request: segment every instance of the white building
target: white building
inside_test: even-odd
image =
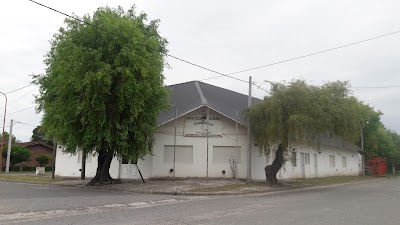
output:
[[[247,107],[248,99],[246,95],[197,81],[193,81],[170,86],[172,106],[169,111],[161,113],[158,118],[159,127],[155,135],[155,142],[152,155],[147,155],[135,164],[114,158],[110,170],[111,177],[118,178],[140,179],[138,167],[145,179],[159,177],[173,177],[173,167],[175,167],[175,177],[211,177],[232,178],[232,171],[230,165],[230,160],[238,161],[237,173],[239,178],[247,178],[247,155],[249,147],[246,122],[242,114]],[[358,175],[361,171],[361,156],[357,151],[358,147],[351,145],[345,145],[339,141],[327,138],[321,145],[319,150],[305,145],[299,145],[289,151],[289,160],[278,174],[278,178],[323,177],[341,175]],[[57,151],[55,175],[62,176],[80,176],[82,154],[73,155],[62,153],[62,146],[58,146]],[[266,157],[260,153],[256,145],[252,144],[251,151],[251,179],[256,180],[265,180],[264,166],[272,163],[274,157],[273,152],[268,162]],[[86,176],[91,177],[95,176],[97,165],[97,157],[89,155],[86,161]],[[253,98],[253,104],[257,104],[261,100]],[[175,143],[175,166],[174,165],[174,139]],[[175,113],[178,117],[175,122]]]

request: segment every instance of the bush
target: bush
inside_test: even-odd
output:
[[[50,156],[49,156],[46,154],[43,154],[39,155],[37,158],[36,156],[36,160],[39,164],[41,168],[42,167],[49,163],[50,159],[51,159]]]
[[[20,172],[32,172],[36,171],[36,167],[25,167],[15,166],[11,167],[10,165],[9,171]],[[45,167],[45,171],[50,172],[48,171],[52,171],[52,167]],[[3,173],[5,171],[5,167],[3,167],[2,169]]]
[[[14,166],[16,164],[26,161],[28,161],[32,153],[25,147],[20,146],[16,145],[12,145],[11,149],[10,158],[10,166]],[[6,149],[2,154],[3,158],[5,159],[7,156],[7,146],[4,148]]]

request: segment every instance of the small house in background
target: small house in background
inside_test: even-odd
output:
[[[29,150],[32,154],[29,160],[15,165],[17,167],[34,167],[32,168],[39,166],[38,161],[37,163],[36,158],[40,155],[45,154],[51,157],[51,161],[45,166],[49,166],[52,165],[53,159],[53,147],[45,143],[38,141],[34,141],[36,142],[28,142],[16,143],[17,145],[25,147]]]

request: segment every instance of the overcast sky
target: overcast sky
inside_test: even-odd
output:
[[[149,19],[161,19],[160,32],[169,42],[168,48],[170,54],[223,73],[230,73],[272,63],[366,39],[400,30],[399,1],[346,1],[320,1],[262,1],[204,0],[200,1],[150,0],[135,1],[115,0],[78,0],[61,1],[39,0],[39,2],[69,14],[74,13],[81,16],[86,13],[91,13],[99,7],[108,5],[114,7],[120,5],[127,8],[134,4],[139,12],[144,11],[149,15]],[[351,82],[355,96],[384,113],[382,120],[388,128],[400,132],[400,121],[397,116],[400,111],[400,63],[396,63],[400,58],[400,33],[333,51],[232,76],[245,80],[251,75],[256,82],[290,80],[294,78],[302,78],[312,84],[321,84],[326,81],[347,80]],[[30,74],[44,73],[43,57],[49,49],[49,40],[63,23],[65,17],[26,0],[3,1],[0,12],[0,90],[5,93],[27,85],[31,82]],[[6,125],[13,119],[26,124],[16,123],[13,132],[20,141],[29,141],[34,127],[40,124],[42,114],[36,114],[33,94],[38,94],[38,87],[30,86],[19,91],[8,94],[7,120]],[[165,69],[165,83],[169,85],[194,80],[200,80],[215,76],[215,74],[172,59],[168,58],[171,69]],[[220,78],[203,81],[208,83],[247,94],[249,88],[246,83],[227,78]],[[261,98],[265,95],[265,91],[255,88],[252,93],[257,97]],[[0,96],[0,116],[4,109],[4,98]],[[262,84],[263,88],[268,90],[270,85]]]

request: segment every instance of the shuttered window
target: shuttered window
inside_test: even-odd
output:
[[[178,164],[193,164],[193,146],[191,146],[177,145],[175,149],[175,163]],[[172,145],[165,145],[164,148],[164,163],[173,163],[174,155],[174,146]]]
[[[296,167],[297,165],[297,153],[295,152],[290,153],[292,154],[291,159],[292,167]]]
[[[305,153],[305,164],[308,165],[310,164],[310,154],[309,153]]]
[[[347,166],[347,161],[346,157],[342,156],[341,160],[342,158],[342,168],[346,168]]]
[[[335,164],[335,156],[333,155],[329,155],[329,159],[330,167],[332,168],[336,167]]]
[[[238,163],[241,163],[241,148],[239,145],[238,147],[234,146],[214,146],[213,149],[213,163],[216,164],[229,164],[229,160],[231,159],[236,161],[238,158]]]

